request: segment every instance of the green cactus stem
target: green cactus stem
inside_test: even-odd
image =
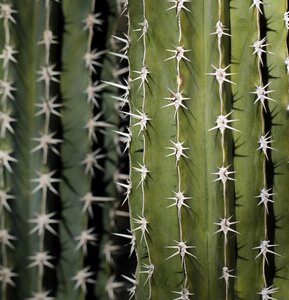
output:
[[[277,189],[281,189],[283,195],[288,171],[286,150],[280,151],[276,146],[276,135],[283,150],[288,132],[286,67],[283,60],[287,57],[286,38],[286,28],[284,24],[285,1],[275,6],[261,1],[220,1],[205,1],[201,3],[177,0],[159,3],[149,0],[128,2],[129,19],[130,109],[132,139],[130,151],[132,192],[129,199],[132,230],[136,238],[137,263],[135,299],[233,299],[237,298],[255,299],[261,295],[266,299],[277,292],[282,285],[278,272],[286,274],[286,268],[274,271],[277,264],[286,266],[276,239],[279,233],[276,210]],[[286,210],[278,213],[285,217],[279,222],[286,226]]]

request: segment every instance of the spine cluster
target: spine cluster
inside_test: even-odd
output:
[[[61,181],[53,175],[57,174],[57,170],[52,170],[48,162],[48,157],[52,155],[59,155],[58,147],[62,140],[56,137],[56,132],[52,132],[52,118],[61,116],[57,109],[61,106],[57,101],[59,95],[52,94],[52,90],[57,90],[60,72],[56,70],[56,65],[51,60],[52,46],[57,43],[56,37],[54,36],[50,26],[51,8],[52,4],[50,0],[45,0],[45,9],[44,30],[42,34],[42,38],[39,42],[39,47],[44,47],[44,62],[37,73],[38,77],[37,80],[41,86],[42,95],[40,101],[36,104],[39,109],[34,116],[40,116],[43,123],[43,127],[38,136],[32,139],[36,142],[36,146],[31,151],[32,154],[39,151],[41,152],[42,165],[40,164],[41,169],[36,172],[36,177],[30,180],[38,185],[31,191],[37,201],[41,201],[38,206],[39,210],[29,222],[33,224],[30,234],[38,234],[38,249],[36,253],[29,257],[30,263],[28,267],[37,269],[37,289],[33,294],[32,299],[47,298],[50,292],[45,290],[44,274],[45,268],[54,269],[53,258],[45,247],[45,240],[48,232],[56,237],[57,233],[53,226],[60,222],[56,218],[56,212],[49,212],[50,202],[53,198],[51,194],[58,195],[58,190],[53,186]]]
[[[253,49],[253,54],[256,55],[259,80],[258,84],[256,84],[256,90],[251,93],[256,94],[256,99],[254,103],[258,103],[260,107],[260,114],[259,112],[261,128],[260,129],[261,133],[258,142],[259,146],[258,148],[261,152],[263,181],[263,185],[258,196],[255,197],[259,199],[258,205],[263,206],[264,232],[263,237],[259,245],[255,247],[259,252],[255,259],[261,257],[262,261],[262,267],[263,287],[259,294],[262,295],[262,299],[270,299],[272,293],[276,292],[278,289],[268,285],[266,273],[266,269],[269,265],[268,254],[280,255],[273,251],[275,246],[278,246],[271,243],[268,236],[268,229],[269,207],[270,203],[273,204],[272,196],[274,195],[272,192],[272,187],[268,187],[267,171],[267,167],[270,162],[270,151],[275,149],[271,147],[272,140],[266,119],[266,115],[269,113],[268,108],[268,101],[275,101],[267,95],[274,91],[269,90],[270,82],[263,82],[267,79],[264,79],[262,73],[264,67],[264,59],[266,54],[274,54],[265,49],[270,45],[266,43],[266,36],[261,36],[261,19],[263,16],[263,7],[264,3],[261,1],[254,1],[250,8],[254,8],[256,17],[257,33],[257,39],[251,46]]]
[[[233,74],[225,72],[230,68],[230,65],[224,67],[224,57],[222,43],[223,37],[230,37],[230,34],[226,33],[226,29],[222,19],[222,1],[218,0],[218,19],[216,25],[216,31],[211,34],[217,35],[217,40],[219,59],[218,66],[212,65],[215,71],[214,73],[209,73],[209,75],[214,75],[218,83],[218,93],[220,105],[220,114],[216,119],[216,126],[208,130],[217,129],[221,135],[220,145],[221,147],[222,159],[221,166],[217,168],[220,170],[215,173],[218,177],[214,180],[222,182],[223,208],[223,215],[218,223],[214,223],[220,227],[215,233],[220,233],[224,236],[223,255],[224,264],[222,270],[221,277],[225,282],[226,294],[226,300],[229,299],[229,277],[236,277],[231,274],[232,270],[229,265],[229,255],[228,236],[229,232],[238,233],[231,227],[238,222],[232,220],[233,216],[229,216],[228,211],[230,200],[228,191],[229,181],[235,179],[230,175],[236,172],[229,170],[231,162],[228,162],[226,147],[226,142],[227,130],[238,131],[229,124],[235,121],[229,118],[232,112],[227,112],[224,97],[224,83],[235,84],[226,77]]]
[[[168,199],[174,202],[167,208],[175,207],[177,213],[178,227],[178,240],[174,240],[174,245],[170,246],[166,246],[166,248],[174,250],[174,253],[169,256],[166,260],[168,260],[176,256],[179,256],[181,261],[181,266],[184,278],[180,291],[171,291],[174,293],[180,295],[180,299],[189,299],[190,294],[188,283],[189,278],[186,257],[190,256],[196,258],[190,251],[195,246],[187,245],[186,237],[184,237],[182,221],[182,212],[184,208],[190,208],[185,201],[192,198],[186,195],[183,186],[182,181],[181,166],[180,168],[181,161],[188,158],[186,152],[189,148],[185,147],[185,141],[181,139],[180,128],[180,120],[181,110],[187,109],[187,108],[183,101],[190,100],[183,95],[181,73],[181,67],[185,61],[190,62],[186,55],[190,50],[184,48],[182,37],[182,32],[181,17],[183,10],[190,11],[185,5],[185,3],[190,1],[184,1],[174,0],[172,6],[167,9],[170,10],[175,10],[177,23],[178,39],[176,43],[175,49],[165,49],[174,55],[169,57],[164,61],[174,60],[176,65],[176,78],[175,87],[169,87],[168,90],[170,92],[171,96],[165,99],[171,102],[163,107],[175,107],[174,117],[176,130],[175,139],[170,141],[170,146],[166,149],[172,150],[166,157],[174,156],[175,160],[175,164],[177,181],[177,186],[175,191],[173,191],[173,195]]]
[[[12,123],[16,121],[11,115],[13,107],[10,102],[14,100],[13,94],[16,89],[11,80],[11,65],[17,63],[15,56],[17,52],[14,47],[11,40],[11,25],[16,23],[13,15],[17,12],[12,7],[12,5],[6,2],[0,3],[0,21],[3,27],[4,38],[3,36],[4,43],[1,47],[0,59],[2,60],[2,68],[0,82],[0,158],[0,281],[1,291],[0,298],[4,300],[8,299],[7,290],[7,286],[15,286],[14,277],[17,276],[12,270],[9,259],[9,251],[14,248],[12,241],[16,239],[13,235],[10,234],[7,228],[9,223],[7,213],[12,213],[12,212],[9,202],[15,198],[14,196],[10,194],[9,173],[14,173],[11,164],[17,161],[11,154],[12,150],[10,148],[12,135],[14,134]]]

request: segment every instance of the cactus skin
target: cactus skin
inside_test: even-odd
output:
[[[165,1],[140,0],[128,2],[129,17],[130,107],[132,138],[130,152],[132,192],[129,200],[132,230],[135,235],[138,264],[136,272],[136,299],[257,299],[262,291],[264,297],[286,298],[286,265],[287,257],[285,247],[289,245],[284,235],[288,221],[285,200],[288,190],[288,116],[287,112],[288,98],[287,90],[288,78],[284,61],[287,55],[286,34],[283,18],[286,8],[286,1],[277,4],[267,0],[267,5],[251,1],[212,1]],[[223,35],[221,47],[222,55],[221,67],[228,66],[226,79],[233,82],[223,82],[224,113],[233,113],[228,117],[233,130],[225,129],[223,149],[220,130],[209,130],[216,125],[216,118],[220,113],[219,95],[217,78],[207,73],[214,73],[212,65],[218,67],[218,42],[215,25],[218,20],[218,8],[220,18],[231,37]],[[176,71],[176,59],[168,59],[174,55],[170,50],[178,46],[188,50],[184,54],[188,59],[180,60],[180,89],[184,97],[189,98],[179,110],[179,123],[175,123],[175,106],[166,107],[169,99],[179,83]],[[173,241],[179,241],[180,218],[176,206],[169,207],[174,193],[180,184],[180,191],[189,198],[185,202],[189,207],[181,207],[181,223],[183,239],[188,246],[186,250],[196,257],[186,254],[184,259],[188,275]],[[225,151],[225,165],[229,167],[231,180],[226,179],[226,192],[224,197],[221,180],[216,181],[218,169],[222,164],[222,151]],[[179,125],[179,140],[184,143],[186,157],[182,156],[178,164],[168,148],[178,135]],[[266,89],[266,96],[277,101],[265,100],[265,109],[256,99],[255,90],[261,79],[264,84],[271,82]],[[225,209],[231,223],[225,252],[224,248],[224,233],[217,224],[223,216]],[[259,36],[266,37],[266,47],[262,56],[263,64],[252,46]],[[274,143],[270,143],[267,152],[257,151],[259,138],[268,131]],[[264,203],[260,203],[260,190],[265,184],[271,194],[267,212]],[[142,68],[144,62],[149,71],[144,90],[140,85],[137,72]],[[262,240],[270,240],[269,249],[272,253],[263,255],[259,247]],[[138,117],[142,111],[149,117],[145,130],[141,130]],[[148,170],[143,185],[140,170],[143,160]],[[145,13],[148,24],[147,34],[141,31]],[[150,260],[155,267],[150,277],[146,266]],[[221,270],[225,264],[229,270],[227,280]],[[185,287],[192,293],[185,296],[180,289]],[[139,223],[144,219],[148,222],[146,228]],[[178,43],[180,27],[183,33]],[[144,50],[143,35],[147,39]],[[178,14],[181,20],[178,26]]]

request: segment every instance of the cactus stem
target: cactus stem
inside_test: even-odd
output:
[[[270,241],[268,239],[268,220],[267,216],[269,216],[268,203],[274,201],[268,198],[273,195],[273,193],[269,194],[272,189],[267,187],[267,174],[266,169],[269,162],[268,150],[276,150],[269,145],[273,142],[270,134],[270,130],[266,132],[268,126],[267,125],[265,116],[267,113],[266,105],[268,101],[276,101],[266,95],[275,91],[267,89],[271,82],[264,85],[263,82],[263,77],[262,70],[264,67],[262,56],[273,53],[264,49],[270,45],[266,41],[267,37],[261,37],[260,19],[263,14],[260,4],[264,5],[263,2],[254,0],[251,7],[255,6],[257,8],[256,13],[256,20],[258,31],[258,39],[250,47],[254,48],[252,55],[257,54],[257,65],[260,85],[256,85],[256,91],[251,93],[257,94],[257,97],[254,103],[261,102],[260,108],[261,130],[262,133],[258,141],[259,145],[258,150],[262,150],[264,155],[263,162],[263,187],[260,194],[255,197],[262,198],[257,205],[264,204],[264,238],[258,247],[252,248],[261,250],[255,259],[262,255],[262,272],[264,288],[261,290],[262,298],[268,299],[270,290],[267,286],[266,263],[269,264],[267,257],[267,253],[278,255],[277,253],[269,249],[278,245],[270,245]]]
[[[13,92],[16,91],[12,81],[9,81],[10,71],[10,63],[18,64],[14,55],[18,53],[11,44],[10,39],[10,23],[16,24],[13,14],[17,13],[17,11],[12,9],[12,5],[7,3],[0,3],[0,20],[3,19],[4,39],[4,45],[0,57],[3,61],[2,67],[3,73],[0,83],[1,106],[0,117],[1,129],[0,136],[1,140],[0,159],[0,180],[1,184],[0,189],[0,245],[1,249],[0,254],[1,259],[0,266],[0,271],[1,299],[8,299],[7,290],[7,285],[15,286],[13,279],[17,274],[12,272],[12,270],[9,266],[7,248],[14,249],[12,241],[17,239],[6,229],[7,224],[6,219],[6,211],[12,212],[7,200],[15,199],[15,197],[6,193],[10,189],[8,181],[5,180],[6,172],[13,173],[13,171],[10,164],[18,161],[11,154],[11,150],[2,149],[8,147],[4,144],[10,144],[8,135],[7,140],[5,143],[7,130],[11,135],[15,133],[10,123],[17,121],[10,116],[10,108],[8,104],[8,100],[14,100]]]
[[[237,84],[227,78],[227,77],[235,74],[226,72],[230,67],[230,63],[227,67],[222,67],[223,61],[222,36],[232,36],[224,32],[225,29],[221,19],[222,17],[222,5],[221,0],[218,0],[218,20],[216,24],[216,31],[212,33],[217,35],[218,43],[217,42],[218,50],[218,67],[211,65],[215,71],[206,74],[215,76],[218,83],[219,90],[220,114],[216,119],[216,125],[207,131],[211,131],[215,129],[219,129],[221,133],[222,166],[219,167],[219,171],[214,174],[219,176],[213,181],[221,181],[223,189],[223,213],[224,217],[220,219],[220,223],[213,223],[221,228],[214,233],[223,232],[224,236],[223,251],[224,267],[223,265],[221,279],[224,279],[225,285],[225,299],[229,300],[229,278],[234,276],[229,273],[233,270],[228,269],[227,263],[229,259],[228,254],[228,240],[227,236],[229,231],[236,234],[239,232],[229,227],[238,222],[230,222],[231,217],[227,218],[227,211],[230,199],[227,198],[228,180],[234,181],[236,180],[229,175],[236,173],[228,170],[230,166],[225,167],[227,156],[225,142],[225,129],[227,129],[238,132],[240,131],[230,126],[230,123],[237,121],[228,119],[232,112],[226,114],[224,100],[224,88],[223,83],[225,82],[236,85]]]

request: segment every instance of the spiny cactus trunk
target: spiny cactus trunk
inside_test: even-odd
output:
[[[286,33],[283,17],[287,7],[287,2],[259,1],[165,1],[140,0],[128,2],[129,13],[130,109],[132,140],[130,151],[132,190],[130,200],[131,226],[135,236],[138,261],[136,276],[136,299],[257,299],[260,294],[263,300],[278,292],[281,298],[288,296],[285,277],[288,271],[286,249],[287,242],[281,233],[288,225],[288,214],[286,206],[289,149],[288,145],[287,84],[288,80],[284,60],[287,56]]]
[[[104,1],[100,4],[95,1],[54,1],[50,0],[32,1],[0,1],[0,57],[1,61],[0,80],[0,260],[0,299],[33,299],[83,299],[91,297],[105,299],[114,297],[114,290],[110,289],[111,275],[119,273],[111,261],[102,260],[105,253],[104,241],[113,244],[111,232],[117,229],[117,210],[121,200],[116,201],[117,194],[114,184],[114,176],[117,170],[118,156],[114,142],[119,116],[114,107],[115,101],[111,96],[117,96],[116,88],[107,88],[101,81],[113,81],[117,65],[107,52],[111,45],[110,37],[115,28],[116,1]],[[102,204],[103,208],[99,209],[98,204]],[[102,161],[107,156],[107,163]]]

